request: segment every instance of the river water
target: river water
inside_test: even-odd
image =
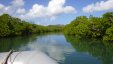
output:
[[[92,39],[78,39],[73,36],[68,36],[58,33],[53,33],[49,34],[35,35],[20,37],[5,38],[1,38],[0,41],[0,53],[5,52],[7,52],[11,50],[22,51],[40,51],[44,53],[54,60],[58,62],[60,64],[113,64],[113,44],[111,43],[107,43],[100,40]]]

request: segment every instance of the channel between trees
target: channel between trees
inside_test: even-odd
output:
[[[43,26],[27,22],[15,17],[13,17],[7,14],[4,14],[0,16],[0,37],[4,37],[19,36],[34,34],[38,34],[50,32],[60,32],[58,31],[62,32],[67,35],[71,35],[76,37],[79,38],[85,37],[86,38],[92,38],[101,39],[105,41],[109,41],[112,42],[113,40],[113,12],[108,12],[104,14],[100,17],[95,17],[92,15],[88,16],[90,17],[82,16],[76,17],[76,19],[74,19],[71,23],[64,26],[65,25],[55,25]]]

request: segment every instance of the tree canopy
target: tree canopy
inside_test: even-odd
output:
[[[35,24],[34,24],[27,22],[15,17],[13,17],[7,14],[4,14],[0,16],[0,37],[16,36],[23,35],[27,35],[37,33],[38,34],[46,32],[52,32],[61,31],[63,27],[64,26],[58,26],[60,27],[54,26],[54,28],[52,28],[48,26],[43,26]]]
[[[88,18],[85,16],[80,16],[78,17],[69,24],[65,26],[67,27],[64,28],[64,33],[69,35],[73,35],[79,37],[83,37],[98,38],[102,38],[104,40],[112,41],[113,39],[113,12],[108,12],[104,14],[103,13],[102,17],[97,17],[91,16]]]

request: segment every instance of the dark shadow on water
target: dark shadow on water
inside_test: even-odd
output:
[[[73,36],[69,36],[65,35],[65,37],[67,41],[68,42],[74,47],[77,52],[83,53],[87,53],[94,57],[98,58],[97,59],[102,61],[102,64],[113,64],[113,44],[111,44],[107,42],[103,42],[102,40],[92,39],[83,38],[79,39]]]
[[[11,50],[16,50],[17,52],[20,46],[21,48],[21,45],[25,45],[26,43],[31,42],[35,40],[36,40],[37,35],[31,35],[27,36],[21,36],[15,37],[5,38],[1,38],[0,41],[0,52],[7,52]]]

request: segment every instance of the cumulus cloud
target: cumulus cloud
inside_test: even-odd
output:
[[[14,6],[19,7],[24,5],[24,1],[22,0],[14,0],[10,3]]]
[[[2,4],[0,4],[0,10],[2,10],[5,6]]]
[[[7,13],[13,15],[17,13],[22,13],[26,11],[21,7],[24,6],[24,1],[22,0],[13,0],[10,5],[6,6],[2,4],[0,4],[0,14]],[[21,10],[21,8],[22,8],[22,9]]]
[[[15,12],[18,14],[24,14],[26,12],[24,8],[20,8]]]
[[[6,6],[2,4],[0,4],[0,14],[7,13],[13,16],[19,17],[20,18],[24,20],[30,20],[38,18],[47,18],[51,20],[55,20],[55,19],[58,15],[63,14],[75,13],[76,11],[76,9],[75,8],[71,6],[67,6],[65,5],[66,1],[67,0],[49,0],[48,5],[47,6],[41,5],[37,3],[33,4],[31,8],[27,10],[25,9],[27,8],[24,8],[25,3],[24,0],[11,0],[13,1],[9,4],[11,5]]]
[[[43,17],[54,17],[60,14],[65,13],[72,13],[76,12],[75,8],[71,6],[64,6],[65,4],[65,0],[50,0],[48,4],[48,6],[38,5],[40,4],[34,4],[30,10],[29,9],[28,13],[25,14],[24,17],[28,18],[32,18]],[[24,16],[22,16],[22,17],[23,17]]]
[[[87,6],[83,8],[83,11],[88,13],[89,12],[102,11],[109,10],[113,10],[113,0],[107,0],[105,1],[101,1],[94,4],[94,3]]]

